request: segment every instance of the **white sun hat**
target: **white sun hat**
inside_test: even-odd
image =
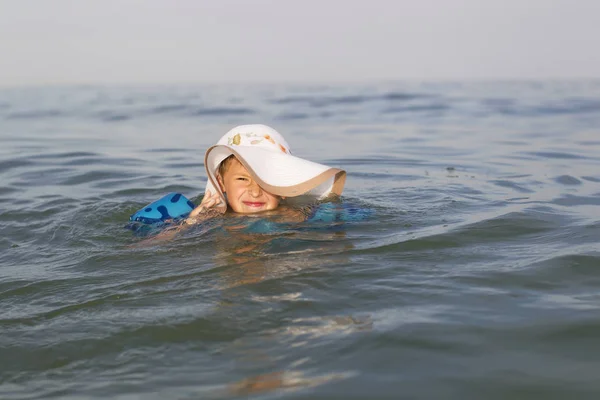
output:
[[[305,195],[314,198],[321,199],[331,194],[341,195],[345,183],[346,171],[303,159],[292,155],[288,144],[280,133],[268,126],[259,124],[237,126],[228,132],[213,146],[207,149],[204,162],[208,179],[205,192],[218,193],[223,201],[219,207],[224,212],[227,208],[225,198],[217,179],[218,169],[221,162],[233,154],[247,170],[254,180],[265,190],[272,194],[288,198]]]

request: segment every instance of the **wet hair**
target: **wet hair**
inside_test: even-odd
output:
[[[224,177],[224,173],[228,170],[230,165],[233,160],[237,160],[238,159],[234,156],[236,155],[231,154],[219,164],[218,171],[219,176]]]

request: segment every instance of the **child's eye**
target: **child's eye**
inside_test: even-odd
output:
[[[249,178],[242,177],[238,177],[237,180],[243,181],[247,181],[248,179]]]

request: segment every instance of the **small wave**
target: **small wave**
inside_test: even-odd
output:
[[[40,186],[48,186],[56,184],[67,174],[72,171],[72,169],[64,168],[43,168],[45,169],[29,170],[18,175],[18,180],[14,181],[13,185],[19,187],[29,187],[33,185]]]
[[[500,187],[501,187],[513,189],[521,193],[533,193],[534,191],[528,188],[522,186],[514,182],[506,180],[493,180],[489,182]]]
[[[205,164],[196,162],[189,161],[191,162],[183,162],[167,163],[163,164],[164,167],[169,169],[178,170],[190,168],[191,169],[197,169],[202,170]]]
[[[567,195],[563,195],[563,196],[553,200],[552,203],[563,206],[574,206],[593,205],[597,206],[600,205],[600,197],[596,196],[585,196]]]
[[[61,160],[67,158],[92,158],[99,157],[102,155],[99,153],[79,151],[72,152],[68,152],[52,153],[41,154],[35,158],[41,159],[56,160]]]
[[[544,158],[559,159],[583,159],[587,158],[587,157],[576,154],[563,152],[545,152],[541,151],[543,152],[528,152],[524,154],[527,154],[532,155],[538,157]]]
[[[554,310],[558,308],[577,310],[595,310],[600,309],[600,297],[596,294],[591,295],[581,294],[568,295],[566,294],[555,294],[550,293],[542,295],[530,305],[537,308],[546,308]]]
[[[371,180],[377,180],[382,182],[386,180],[392,180],[396,182],[400,180],[404,181],[417,179],[417,176],[408,175],[404,175],[393,173],[385,173],[363,172],[351,172],[350,175],[352,177]]]
[[[541,254],[536,260],[523,264],[519,269],[510,271],[516,285],[528,287],[533,282],[545,283],[552,286],[565,288],[572,285],[581,289],[592,279],[597,278],[597,267],[600,261],[600,257],[596,254],[571,254],[571,249],[567,248],[568,254]],[[578,294],[584,295],[583,291]],[[583,287],[578,285],[583,283]]]
[[[407,307],[396,307],[378,310],[372,317],[375,322],[378,331],[397,331],[400,326],[415,324],[433,324],[441,322],[449,318],[450,306],[440,304],[438,305],[415,306]]]
[[[511,99],[486,99],[481,102],[489,112],[512,116],[529,116],[533,117],[542,116],[565,115],[593,114],[600,113],[600,102],[592,99],[567,99],[561,102],[550,103],[536,106],[521,104]]]
[[[60,213],[65,212],[64,206],[55,206],[53,207],[37,207],[33,209],[14,210],[13,212],[9,213],[0,214],[0,221],[7,223],[13,222],[18,223],[29,223],[35,221],[46,221]],[[19,203],[23,206],[23,201]]]
[[[582,176],[581,179],[592,182],[596,182],[596,183],[600,182],[600,178],[588,176]]]
[[[317,96],[291,96],[273,99],[268,102],[282,105],[297,104],[301,104],[313,107],[323,107],[339,105],[350,105],[361,104],[375,101],[402,102],[414,100],[431,96],[429,95],[417,93],[392,92],[379,95],[351,95],[333,96],[329,95]]]
[[[180,112],[188,110],[190,106],[186,104],[174,104],[170,105],[164,105],[156,107],[153,108],[149,110],[148,114],[163,114],[176,112]]]
[[[570,186],[576,185],[580,185],[582,184],[581,180],[569,175],[562,175],[552,179],[556,182],[563,185]]]
[[[213,108],[204,108],[198,109],[190,113],[190,115],[195,116],[226,116],[230,115],[234,116],[237,115],[249,115],[256,114],[256,110],[250,108],[236,107],[215,107]]]
[[[111,170],[112,171],[99,171],[97,170],[83,173],[63,180],[58,183],[62,185],[70,186],[91,183],[94,182],[111,180],[127,178],[133,178],[137,176],[137,174]]]
[[[336,165],[351,165],[356,166],[365,165],[370,166],[374,165],[389,166],[412,166],[424,163],[423,160],[404,158],[400,159],[397,157],[383,155],[379,156],[371,156],[365,155],[364,157],[358,158],[339,158],[322,161],[324,162]]]
[[[4,172],[8,171],[12,169],[18,169],[18,168],[30,166],[36,164],[29,159],[29,158],[20,157],[18,158],[11,159],[0,161],[0,172]]]
[[[5,117],[8,119],[40,119],[62,117],[67,115],[64,112],[59,110],[34,110],[30,111],[25,111],[10,113]]]
[[[100,115],[100,117],[103,121],[110,122],[115,122],[124,121],[128,120],[132,118],[132,116],[127,114],[108,114],[106,115]]]
[[[344,105],[359,104],[372,100],[371,96],[352,95],[350,96],[293,96],[276,99],[270,101],[271,103],[284,105],[295,104],[302,104],[314,107],[324,107],[334,105]]]
[[[290,113],[283,113],[277,116],[276,119],[283,120],[299,120],[308,119],[309,115],[306,113],[288,112]]]
[[[77,158],[65,161],[59,164],[66,166],[76,166],[99,165],[124,166],[137,166],[145,164],[140,160],[132,158],[108,158],[104,156],[99,157],[87,157]]]
[[[187,151],[186,149],[178,148],[163,148],[157,147],[155,148],[151,148],[142,150],[145,152],[152,153],[183,153]]]
[[[600,113],[600,101],[587,99],[574,99],[570,100],[566,100],[563,104],[550,104],[545,106],[535,107],[530,110],[535,114],[545,115],[568,114],[577,114]]]
[[[551,215],[531,210],[524,212],[514,212],[473,222],[469,221],[464,221],[452,224],[447,223],[421,228],[417,230],[399,230],[391,233],[386,236],[382,235],[378,239],[364,243],[356,247],[358,253],[378,253],[407,252],[421,249],[438,250],[466,247],[473,245],[482,245],[492,243],[503,243],[519,241],[526,237],[538,237],[557,232],[564,220],[556,221],[549,219]]]
[[[481,100],[481,104],[492,107],[494,109],[498,110],[502,110],[507,108],[512,107],[516,104],[516,99],[506,98],[486,98]]]
[[[382,113],[387,114],[391,114],[413,112],[436,112],[449,110],[451,108],[445,104],[431,104],[429,105],[409,105],[401,107],[394,107],[388,108],[382,111]]]
[[[419,99],[428,97],[432,97],[426,94],[420,93],[393,92],[391,92],[383,95],[379,96],[380,99],[392,101],[407,101]]]
[[[13,193],[18,192],[18,190],[14,188],[8,187],[4,187],[0,186],[0,195],[12,194]]]

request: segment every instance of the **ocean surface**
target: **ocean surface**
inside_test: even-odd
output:
[[[600,81],[533,82],[454,82],[311,85],[226,85],[0,88],[0,399],[600,399]],[[342,204],[370,211],[370,217],[332,223],[305,222],[275,232],[241,233],[210,225],[191,229],[167,241],[145,247],[125,226],[131,214],[167,193],[181,192],[198,203],[205,184],[203,152],[233,126],[248,123],[265,123],[280,131],[298,156],[347,170],[348,176]]]

